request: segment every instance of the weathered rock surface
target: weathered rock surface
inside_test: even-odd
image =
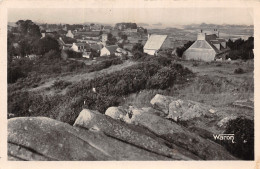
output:
[[[159,116],[164,117],[165,117],[169,119],[173,119],[175,121],[183,121],[190,120],[197,117],[208,114],[208,115],[216,113],[217,109],[216,111],[213,107],[198,102],[187,100],[183,100],[179,99],[177,100],[172,97],[168,96],[165,96],[157,94],[154,97],[150,102],[154,108],[164,113]]]
[[[110,107],[106,110],[105,114],[113,118],[114,119],[122,120],[123,118],[127,113],[123,108],[119,107]]]
[[[221,128],[225,127],[226,127],[226,126],[229,121],[237,118],[237,116],[232,115],[227,117],[226,117],[220,120],[217,124],[218,127],[223,127]]]
[[[171,97],[158,94],[156,94],[152,100],[149,102],[152,104],[153,108],[154,108],[163,112],[164,112],[164,113],[166,117],[169,113],[169,105],[172,101],[176,100],[175,99]]]
[[[129,144],[119,139],[108,136],[101,132],[98,132],[95,128],[87,129],[70,126],[70,125],[47,118],[41,117],[37,117],[33,118],[15,118],[8,121],[8,152],[10,160],[66,160],[87,160],[85,161],[94,160],[173,160],[163,155],[151,152],[139,147]]]
[[[184,149],[189,151],[203,159],[208,160],[231,160],[236,158],[231,155],[222,147],[216,143],[210,141],[190,132],[186,128],[181,126],[176,123],[159,116],[149,113],[147,113],[141,109],[131,107],[128,111],[132,115],[126,115],[124,119],[126,123],[142,126],[153,132],[157,135],[178,146]]]
[[[187,100],[177,100],[172,97],[157,94],[151,101],[152,107],[137,108],[132,106],[128,107],[109,107],[104,115],[94,110],[83,109],[80,113],[73,126],[68,124],[44,117],[24,117],[8,119],[8,160],[33,160],[37,161],[44,160],[61,160],[65,161],[78,160],[83,160],[87,161],[94,160],[168,160],[237,160],[220,145],[213,141],[213,134],[224,129],[228,121],[237,117],[218,115],[221,112],[212,107],[201,103]]]
[[[180,153],[179,150],[181,150],[185,152],[185,150],[179,149],[171,149],[162,143],[159,142],[154,139],[150,136],[152,133],[143,133],[141,128],[135,126],[135,127],[129,125],[111,118],[98,112],[89,110],[87,109],[83,109],[74,124],[74,126],[78,126],[90,129],[95,128],[98,130],[103,132],[108,136],[118,139],[136,146],[151,152],[162,155],[166,157],[169,157],[176,160],[191,160],[192,158],[197,159],[199,158],[191,154],[191,157],[187,157]]]
[[[202,116],[208,114],[208,115],[212,114],[216,112],[212,107],[198,102],[187,100],[182,100],[178,99],[180,100],[172,101],[169,105],[169,113],[167,117],[167,118],[172,119],[176,121],[178,120],[183,121],[190,120],[194,118]]]

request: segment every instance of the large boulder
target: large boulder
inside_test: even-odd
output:
[[[179,99],[179,100],[172,101],[169,105],[169,113],[167,117],[166,118],[172,119],[176,121],[180,120],[181,121],[185,121],[190,120],[194,118],[199,117],[203,115],[211,115],[217,112],[216,111],[216,110],[212,108],[212,107],[198,102],[187,100],[183,100]]]
[[[85,141],[76,135],[82,135],[76,129],[69,125],[55,120],[43,117],[21,117],[19,118],[13,118],[8,120],[8,153],[10,157],[26,160],[60,160],[64,161],[71,160],[112,160],[112,158],[106,153]],[[91,134],[90,132],[87,133]]]
[[[173,100],[174,102],[174,98],[170,97],[171,96],[166,96],[158,94],[156,94],[150,102],[152,104],[153,108],[161,111],[165,113],[164,114],[166,117],[169,113],[169,105]]]
[[[80,113],[73,126],[78,126],[89,129],[96,128],[100,131],[104,132],[104,134],[110,137],[117,139],[134,146],[139,147],[149,152],[157,154],[162,158],[166,158],[167,157],[176,160],[184,160],[199,159],[190,153],[185,153],[190,155],[190,157],[182,154],[181,152],[186,150],[176,148],[174,152],[173,149],[166,146],[164,142],[159,142],[154,138],[155,136],[150,133],[142,133],[143,129],[137,126],[132,126],[121,121],[116,120],[111,118],[110,117],[88,109],[83,109]]]
[[[231,120],[233,120],[237,118],[238,117],[234,115],[230,115],[230,116],[225,117],[218,122],[217,125],[217,126],[221,128],[225,128],[226,127],[228,122]]]
[[[8,120],[8,160],[62,160],[62,161],[81,160],[87,161],[92,160],[136,160],[174,160],[164,155],[150,151],[147,149],[130,144],[116,137],[108,136],[99,130],[97,126],[94,126],[89,129],[82,127],[74,127],[58,121],[43,117],[35,117],[29,118],[26,117],[22,118],[16,118]],[[152,141],[146,144],[151,144],[152,147],[153,145]],[[89,120],[91,117],[84,116]],[[162,148],[161,151],[166,150]]]
[[[126,111],[121,107],[110,107],[106,110],[105,114],[108,116],[109,116],[114,119],[122,120],[125,115],[126,117],[127,112],[128,111]]]
[[[168,120],[164,118],[150,113],[146,113],[136,108],[130,109],[131,116],[125,116],[130,119],[126,119],[126,122],[132,124],[142,126],[153,132],[158,136],[186,150],[187,150],[203,159],[208,160],[234,160],[235,158],[226,151],[222,146],[207,139],[205,139],[196,134],[191,133],[189,130],[183,127],[172,121]]]

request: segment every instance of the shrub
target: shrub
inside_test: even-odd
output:
[[[244,70],[242,68],[238,68],[234,70],[234,73],[237,74],[243,74],[244,72]]]
[[[82,53],[80,52],[76,52],[72,50],[65,50],[66,54],[67,52],[68,58],[82,58]]]
[[[16,66],[17,67],[8,67],[7,78],[8,76],[7,82],[10,83],[15,83],[18,79],[23,78],[27,76],[22,70],[21,68]]]
[[[175,79],[175,71],[170,68],[166,67],[163,67],[163,68],[159,70],[156,74],[149,79],[147,83],[147,88],[152,89],[165,89],[171,86],[173,83]]]
[[[139,51],[135,51],[132,58],[134,60],[139,60],[145,55],[143,53]]]
[[[234,134],[234,142],[236,143],[224,142],[224,145],[228,151],[232,153],[235,156],[244,160],[254,160],[254,122],[255,121],[240,117],[239,118],[232,120],[229,121],[225,132],[227,134]]]

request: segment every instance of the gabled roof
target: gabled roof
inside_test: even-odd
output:
[[[144,47],[144,49],[159,50],[161,47],[163,43],[167,37],[167,35],[151,35],[147,41]]]
[[[113,45],[109,46],[105,46],[105,48],[107,48],[107,50],[111,53],[115,53],[116,49],[119,48],[117,45]]]
[[[190,47],[191,49],[196,48],[211,49],[211,45],[206,42],[208,41],[202,40],[198,40],[194,42]]]
[[[199,49],[197,48],[206,49],[212,49],[217,53],[215,54],[220,54],[229,50],[231,50],[228,47],[224,48],[221,44],[221,42],[226,42],[225,39],[219,38],[218,38],[216,34],[209,34],[211,35],[206,35],[206,40],[197,40],[191,45],[189,49],[191,50],[194,49]],[[220,44],[220,50],[213,45],[215,44]]]

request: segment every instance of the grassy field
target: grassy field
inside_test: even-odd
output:
[[[180,85],[176,85],[166,90],[144,90],[138,93],[130,94],[121,105],[133,105],[138,107],[142,107],[151,106],[150,101],[157,93],[165,95],[171,96],[177,99],[191,100],[199,102],[206,104],[211,105],[218,110],[218,116],[207,122],[212,126],[216,124],[222,118],[232,115],[237,116],[241,116],[246,117],[250,119],[254,119],[254,110],[246,108],[237,107],[232,104],[238,100],[250,99],[254,99],[254,77],[253,73],[254,67],[254,61],[241,62],[243,61],[229,62],[212,62],[210,63],[194,61],[179,61],[179,63],[193,71],[196,75],[187,80],[190,82]],[[240,74],[233,73],[237,68],[242,68],[244,71],[244,73]],[[205,121],[207,121],[207,118],[203,123],[197,125],[205,125]],[[216,128],[213,127],[211,131],[216,131]]]

